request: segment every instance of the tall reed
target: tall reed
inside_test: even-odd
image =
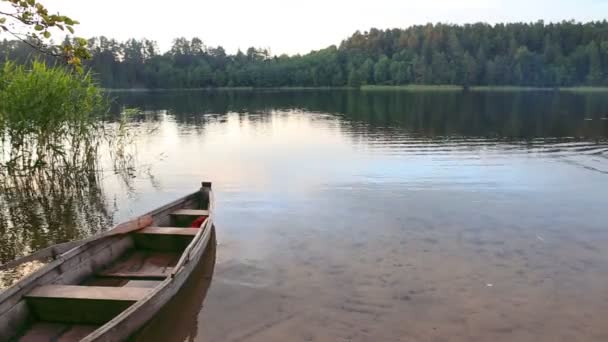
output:
[[[13,259],[50,245],[89,236],[109,227],[112,223],[112,214],[103,192],[101,179],[101,154],[109,150],[112,171],[128,180],[133,171],[133,158],[126,149],[128,132],[124,123],[117,129],[108,128],[104,123],[105,116],[109,109],[109,101],[95,83],[90,74],[82,74],[66,68],[49,66],[42,62],[36,61],[26,65],[20,65],[7,61],[0,68],[0,263]]]
[[[48,66],[42,62],[35,61],[28,66],[18,65],[12,62],[5,62],[0,72],[0,168],[9,169],[15,172],[27,172],[34,169],[47,168],[73,168],[88,167],[95,162],[98,146],[103,135],[101,131],[101,118],[107,110],[108,104],[101,91],[95,84],[90,74],[79,74],[65,68]]]

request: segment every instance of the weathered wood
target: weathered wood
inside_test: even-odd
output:
[[[153,279],[145,278],[119,277],[113,277],[95,276],[88,279],[80,285],[87,286],[100,286],[123,287],[128,287],[153,288],[159,285],[167,277]]]
[[[52,322],[64,322],[78,324],[105,324],[84,339],[113,341],[125,339],[148,320],[179,290],[198,262],[208,242],[213,225],[212,221],[214,204],[210,185],[200,190],[155,210],[140,218],[115,227],[112,237],[107,232],[91,238],[78,245],[74,245],[54,260],[20,281],[14,286],[0,294],[0,340],[7,340],[32,317]],[[198,216],[202,213],[209,217],[202,225],[201,229],[179,228],[171,233],[159,229],[173,229],[177,227],[148,227],[170,225],[172,213],[181,209],[199,210],[208,209],[201,212],[190,212]],[[86,292],[81,298],[67,290],[41,294],[39,286],[74,286],[78,288],[95,289],[96,281],[104,289],[102,294],[94,295]],[[123,263],[125,252],[134,247],[141,247],[147,244],[152,245],[159,243],[170,245],[171,251],[145,250],[137,252],[149,253]],[[107,296],[107,289],[122,291],[128,288],[149,290],[143,298],[128,300],[119,300],[115,297]],[[93,274],[105,272],[108,276],[103,276]],[[147,228],[148,232],[135,232]],[[184,219],[196,217],[184,215]],[[70,295],[77,298],[63,298]],[[180,241],[167,243],[173,239]],[[81,284],[88,286],[75,286]]]
[[[165,271],[151,272],[115,272],[103,271],[96,274],[100,277],[117,278],[139,279],[146,280],[151,280],[164,279],[171,275],[170,269]]]
[[[132,239],[128,236],[120,236],[116,237],[108,237],[79,246],[62,255],[57,259],[37,270],[0,294],[0,322],[5,318],[5,314],[15,305],[21,300],[23,295],[38,286],[51,283],[58,283],[63,284],[76,283],[85,277],[90,270],[94,265],[103,266],[109,261],[123,253],[125,249],[132,245]]]
[[[72,342],[78,341],[86,336],[98,328],[98,325],[73,325],[57,323],[40,322],[32,325],[30,329],[23,335],[19,337],[19,342],[32,342],[49,341]]]
[[[205,250],[210,239],[211,233],[214,229],[212,225],[210,229],[205,229],[201,239],[196,242],[196,245],[192,252],[191,262],[184,265],[176,274],[174,278],[169,278],[164,281],[146,298],[137,302],[110,321],[82,340],[82,342],[91,342],[124,340],[141,327],[173,297],[185,282],[192,271],[198,263]]]
[[[209,212],[208,210],[190,209],[180,209],[171,213],[170,215],[175,216],[194,216],[198,217],[203,216],[209,216]]]
[[[196,247],[198,242],[211,228],[210,223],[211,225],[211,220],[206,220],[200,228],[198,228],[199,231],[190,244],[183,252],[181,257],[173,269],[171,273],[171,277],[174,277],[176,273],[180,270],[185,263],[189,261],[191,257],[191,253],[192,249]]]
[[[150,291],[150,289],[133,287],[129,288],[124,288],[97,286],[60,285],[46,285],[35,288],[24,296],[29,299],[34,298],[76,299],[89,300],[129,301],[137,301],[144,298]]]
[[[90,237],[85,239],[63,243],[48,247],[29,255],[0,265],[0,271],[16,267],[27,262],[36,260],[55,259],[59,256],[75,248],[84,244],[93,242],[102,238],[120,234],[124,234],[147,227],[153,223],[153,219],[151,215],[146,215],[133,220],[120,224],[109,230],[101,234]]]
[[[152,215],[145,215],[133,220],[129,221],[118,225],[114,228],[112,230],[108,231],[106,235],[108,236],[120,234],[124,234],[138,230],[152,225],[154,221]]]
[[[94,324],[103,325],[111,320],[136,302],[130,301],[87,300],[69,299],[39,298],[33,298],[26,301],[37,317],[39,321],[69,324]]]
[[[147,234],[170,235],[177,235],[194,236],[198,233],[199,229],[197,228],[190,228],[168,227],[148,227],[143,229],[136,232],[138,234]]]
[[[25,301],[24,295],[38,286],[53,283],[65,284],[70,283],[76,283],[76,279],[80,279],[99,261],[101,266],[104,260],[110,260],[117,257],[117,255],[112,256],[112,251],[116,252],[122,248],[126,248],[133,243],[129,236],[108,237],[77,247],[23,279],[13,286],[0,294],[0,341],[9,340],[18,331],[30,321],[34,315]]]
[[[108,277],[115,277],[141,279],[152,279],[165,278],[170,275],[171,271],[176,264],[181,254],[172,252],[161,252],[145,250],[136,250],[127,254],[121,258],[104,270],[97,272],[97,276]]]
[[[177,227],[191,227],[196,219],[202,216],[207,218],[209,215],[209,210],[189,209],[179,209],[181,210],[176,210],[170,213],[170,225]],[[202,200],[198,201],[202,203]]]
[[[171,226],[171,219],[170,213],[178,209],[185,208],[200,208],[199,204],[201,195],[201,190],[195,192],[174,201],[159,208],[158,208],[148,214],[153,215],[154,221],[154,225],[159,226]]]
[[[138,330],[135,336],[129,340],[134,342],[159,341],[191,341],[193,336],[197,336],[197,327],[198,315],[202,307],[209,288],[212,282],[214,270],[216,262],[216,241],[213,230],[207,246],[204,251],[200,261],[197,263],[185,284],[181,287],[178,293],[149,321],[145,325],[142,329]]]
[[[165,227],[149,227],[137,232],[133,237],[136,246],[140,249],[147,249],[157,251],[169,251],[181,252],[188,246],[199,231],[199,228],[187,228]]]
[[[19,301],[16,305],[12,306],[4,315],[0,316],[0,341],[10,341],[16,332],[21,331],[29,324],[34,321],[35,318],[33,314],[29,309],[25,301]]]
[[[60,267],[62,273],[55,283],[62,284],[79,284],[100,268],[106,267],[114,262],[134,247],[133,238],[128,235],[116,235],[108,238],[105,244],[97,244],[90,247],[81,246],[82,251],[78,253],[79,257],[68,258]],[[66,257],[70,254],[66,252]]]
[[[73,324],[102,324],[110,320],[136,302],[146,297],[153,290],[148,288],[125,287],[125,288],[85,286],[47,285],[39,287],[28,293],[25,297],[31,309],[40,320],[48,322],[55,322]]]
[[[181,253],[191,242],[194,236],[190,235],[176,235],[154,234],[133,234],[133,240],[137,249],[164,252],[177,252]]]

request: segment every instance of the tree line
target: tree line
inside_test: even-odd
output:
[[[176,38],[169,51],[161,53],[155,41],[144,39],[132,39],[122,42],[104,37],[96,37],[88,40],[91,58],[83,63],[94,72],[102,86],[109,88],[192,88],[215,87],[280,87],[297,86],[308,87],[427,84],[540,86],[545,87],[572,86],[608,86],[608,21],[583,23],[568,21],[547,24],[540,21],[535,23],[489,24],[480,23],[463,25],[429,24],[400,29],[357,31],[338,45],[301,55],[272,55],[268,50],[252,48],[229,55],[222,46],[213,47],[205,45],[201,39]],[[24,61],[32,57],[32,51],[21,42],[4,40],[0,44],[0,58]]]

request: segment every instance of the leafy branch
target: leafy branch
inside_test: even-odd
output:
[[[3,32],[7,33],[38,51],[42,53],[62,59],[68,64],[72,65],[80,71],[81,67],[82,59],[89,59],[90,55],[87,49],[87,41],[81,38],[77,38],[71,41],[67,41],[63,44],[58,46],[52,44],[50,40],[54,31],[61,31],[72,34],[75,32],[74,28],[79,22],[65,15],[55,14],[50,14],[47,8],[39,2],[35,0],[0,0],[0,3],[9,3],[6,10],[0,9],[0,33]]]

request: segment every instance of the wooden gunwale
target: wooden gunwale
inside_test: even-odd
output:
[[[139,327],[149,320],[162,306],[167,301],[175,294],[187,279],[189,272],[185,272],[187,267],[190,271],[197,263],[205,250],[211,236],[211,232],[214,228],[211,223],[206,229],[202,230],[201,238],[196,242],[196,246],[191,250],[193,253],[192,262],[186,264],[177,271],[174,277],[170,277],[166,279],[152,290],[147,296],[134,304],[107,323],[99,328],[80,341],[83,342],[115,341],[127,338],[133,330]]]
[[[171,211],[183,209],[192,200],[202,195],[207,201],[207,210],[209,215],[182,253],[178,263],[166,274],[149,273],[137,275],[124,273],[126,278],[150,279],[162,281],[144,296],[124,311],[96,330],[83,339],[83,341],[111,341],[128,337],[132,332],[143,324],[179,290],[202,255],[210,238],[213,227],[214,206],[213,195],[210,183],[203,183],[203,188],[160,207],[138,218],[119,225],[108,231],[86,239],[51,246],[33,254],[0,266],[0,270],[18,265],[25,262],[51,257],[55,259],[22,279],[14,285],[0,294],[0,316],[7,314],[12,310],[23,310],[16,307],[26,297],[28,292],[40,285],[53,283],[62,278],[64,271],[62,266],[69,260],[67,271],[77,259],[71,260],[76,257],[81,258],[80,254],[92,248],[99,252],[93,253],[112,253],[112,249],[104,250],[117,242],[126,243],[125,238],[112,238],[115,236],[128,234],[152,225],[158,220],[164,220],[171,215]],[[76,275],[71,273],[62,282],[74,281]],[[110,275],[106,277],[121,277],[121,274]],[[182,235],[192,235],[183,230]],[[7,333],[0,330],[0,336]],[[106,276],[101,271],[100,276]],[[160,234],[165,232],[155,232]]]

